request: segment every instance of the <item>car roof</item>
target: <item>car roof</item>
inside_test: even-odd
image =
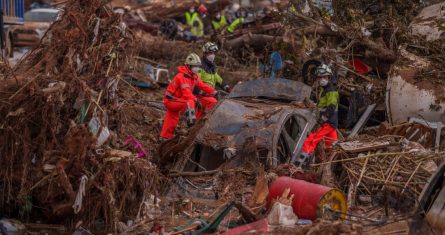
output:
[[[59,13],[60,11],[60,9],[52,8],[36,8],[38,9],[33,9],[29,11],[31,12],[35,12],[50,13]]]
[[[311,94],[312,88],[305,84],[297,81],[285,79],[277,79],[273,80],[269,79],[257,79],[255,80],[246,81],[236,85],[231,92],[228,97],[230,98],[253,97],[261,97],[271,99],[277,99],[291,101],[302,101],[309,98]]]

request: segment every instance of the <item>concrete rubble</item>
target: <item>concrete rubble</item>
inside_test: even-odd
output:
[[[267,234],[437,234],[445,232],[445,190],[444,184],[445,120],[445,4],[440,1],[304,1],[203,1],[210,16],[220,11],[229,12],[233,2],[239,2],[246,15],[243,25],[232,33],[221,30],[211,30],[202,38],[190,40],[182,20],[185,12],[195,1],[70,0],[50,2],[64,9],[63,14],[50,28],[38,46],[32,49],[13,67],[5,60],[0,65],[0,162],[4,169],[0,173],[0,234],[102,234],[199,234],[206,233],[239,234],[252,232]],[[221,48],[216,59],[220,75],[234,88],[194,126],[188,129],[183,116],[173,139],[160,143],[159,136],[166,108],[162,102],[166,87],[189,52],[200,52],[205,41],[214,41]],[[306,136],[318,126],[315,99],[318,91],[313,70],[322,62],[334,68],[336,84],[340,92],[338,140],[330,151],[320,145],[307,166],[299,167],[293,164],[301,153]],[[259,69],[269,63],[274,51],[280,54],[280,69]]]

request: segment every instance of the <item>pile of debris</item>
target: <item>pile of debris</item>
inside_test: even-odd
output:
[[[120,122],[118,99],[118,84],[124,84],[123,75],[129,65],[133,61],[134,49],[134,37],[127,31],[119,16],[114,14],[104,1],[96,0],[91,1],[74,0],[67,2],[63,17],[52,25],[42,42],[23,59],[9,79],[11,83],[0,91],[0,114],[3,118],[0,130],[0,162],[5,168],[0,174],[0,184],[3,190],[0,199],[0,207],[3,212],[13,216],[46,218],[47,221],[63,223],[70,221],[81,222],[82,226],[102,228],[112,231],[122,221],[153,218],[153,209],[149,206],[158,192],[162,177],[157,168],[150,161],[148,153],[137,158],[131,152],[108,149],[101,146],[107,139],[117,136],[120,147],[127,136],[120,136],[120,129],[111,130],[111,124]]]
[[[399,209],[409,213],[416,205],[416,201],[431,176],[437,169],[436,161],[440,161],[442,153],[435,153],[428,150],[416,142],[411,142],[401,137],[381,137],[377,139],[373,138],[362,138],[359,140],[350,141],[339,143],[339,151],[334,153],[339,158],[331,162],[341,163],[341,167],[344,171],[341,176],[338,182],[348,193],[349,198],[348,202],[351,207],[360,204],[360,202],[379,204],[389,203],[391,208]]]
[[[170,25],[181,29],[180,21],[184,13],[195,1],[159,1],[140,4],[130,1],[113,2],[122,7],[124,14],[115,14],[106,0],[71,0],[66,3],[63,17],[54,23],[37,48],[33,50],[12,70],[6,65],[0,66],[6,82],[0,85],[0,115],[5,118],[0,124],[0,163],[6,167],[0,174],[0,209],[6,214],[23,218],[45,218],[45,222],[77,225],[97,230],[127,233],[172,231],[175,235],[192,231],[215,232],[226,230],[228,235],[252,231],[307,234],[363,233],[365,227],[386,224],[411,215],[431,176],[442,162],[444,145],[442,127],[445,92],[443,85],[444,64],[443,9],[443,2],[428,7],[405,0],[369,4],[365,1],[286,1],[266,7],[258,15],[254,7],[244,26],[231,34],[215,32],[195,42],[185,41],[178,32],[167,35]],[[200,53],[203,41],[215,41],[220,48],[216,61],[221,76],[232,85],[242,82],[192,129],[178,128],[176,137],[158,147],[158,138],[164,112],[162,101],[164,90],[176,68],[190,52]],[[290,162],[300,153],[304,139],[316,125],[310,99],[318,92],[313,68],[324,62],[336,71],[335,77],[340,93],[340,124],[342,137],[330,156],[322,147],[315,154],[328,157],[309,166],[309,171],[298,168]],[[268,64],[272,52],[279,52],[285,68],[276,75],[287,79],[246,81],[260,77],[259,63]],[[231,1],[203,1],[213,14],[225,8]]]

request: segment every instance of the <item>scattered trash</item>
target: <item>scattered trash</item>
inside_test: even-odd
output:
[[[106,141],[108,138],[110,134],[110,132],[108,128],[101,125],[101,121],[97,117],[93,117],[88,124],[88,126],[92,134],[97,137],[97,147],[99,147],[103,145]]]
[[[126,140],[124,142],[125,145],[130,147],[134,149],[137,153],[137,158],[141,158],[148,157],[146,152],[140,142],[137,140],[132,136],[128,136]]]
[[[362,75],[365,75],[369,73],[370,71],[370,67],[365,64],[364,64],[362,60],[355,58],[357,59],[352,60],[348,62],[352,67],[353,65],[354,70],[358,73]]]
[[[294,225],[298,222],[298,218],[294,213],[291,205],[284,205],[278,202],[275,202],[272,207],[267,217],[267,219],[270,225],[276,225],[289,226]]]

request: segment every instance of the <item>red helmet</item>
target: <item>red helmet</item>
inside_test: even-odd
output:
[[[209,11],[208,10],[205,6],[206,5],[202,4],[198,7],[197,11],[201,14],[205,14]]]

